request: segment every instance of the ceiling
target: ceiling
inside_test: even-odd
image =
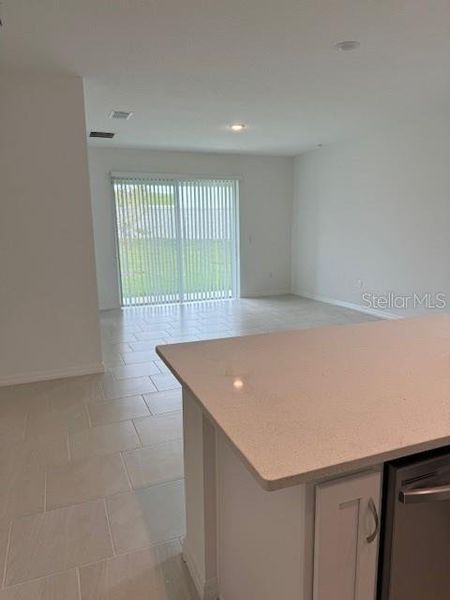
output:
[[[293,155],[321,145],[360,136],[405,116],[447,104],[450,97],[450,2],[442,0],[3,0],[3,27],[1,31],[0,66],[9,69],[35,69],[80,75],[84,78],[88,129],[117,131],[116,139],[93,142],[102,145]],[[333,45],[340,40],[358,40],[361,46],[353,52],[337,52]],[[129,121],[112,121],[107,117],[112,109],[134,111],[134,115]],[[245,122],[249,127],[242,133],[233,133],[226,127],[233,122]]]

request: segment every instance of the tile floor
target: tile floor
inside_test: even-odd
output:
[[[0,600],[193,600],[195,596],[180,555],[184,523],[181,391],[177,382],[153,351],[156,344],[250,334],[276,330],[360,322],[372,318],[356,312],[290,296],[283,297],[162,307],[146,307],[102,312],[101,319],[105,369],[104,374],[4,388],[0,388]]]

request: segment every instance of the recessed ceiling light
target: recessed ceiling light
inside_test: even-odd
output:
[[[132,112],[126,111],[114,110],[110,113],[109,117],[113,119],[117,119],[128,120],[133,114]]]
[[[336,43],[334,46],[336,50],[341,51],[351,51],[356,49],[360,46],[360,42],[353,40],[346,40]]]
[[[233,131],[238,132],[242,131],[248,127],[244,124],[240,123],[235,123],[230,125],[230,129]]]

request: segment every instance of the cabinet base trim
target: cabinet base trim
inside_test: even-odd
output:
[[[206,580],[201,576],[190,551],[186,539],[182,543],[183,549],[183,558],[186,564],[193,583],[199,596],[199,600],[218,600],[219,596],[218,589],[218,583],[217,578],[211,578]]]

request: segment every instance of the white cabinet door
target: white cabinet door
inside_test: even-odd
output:
[[[379,529],[381,473],[371,471],[357,475],[332,481],[316,486],[316,507],[314,561],[314,600],[371,600],[375,598],[376,588]]]

